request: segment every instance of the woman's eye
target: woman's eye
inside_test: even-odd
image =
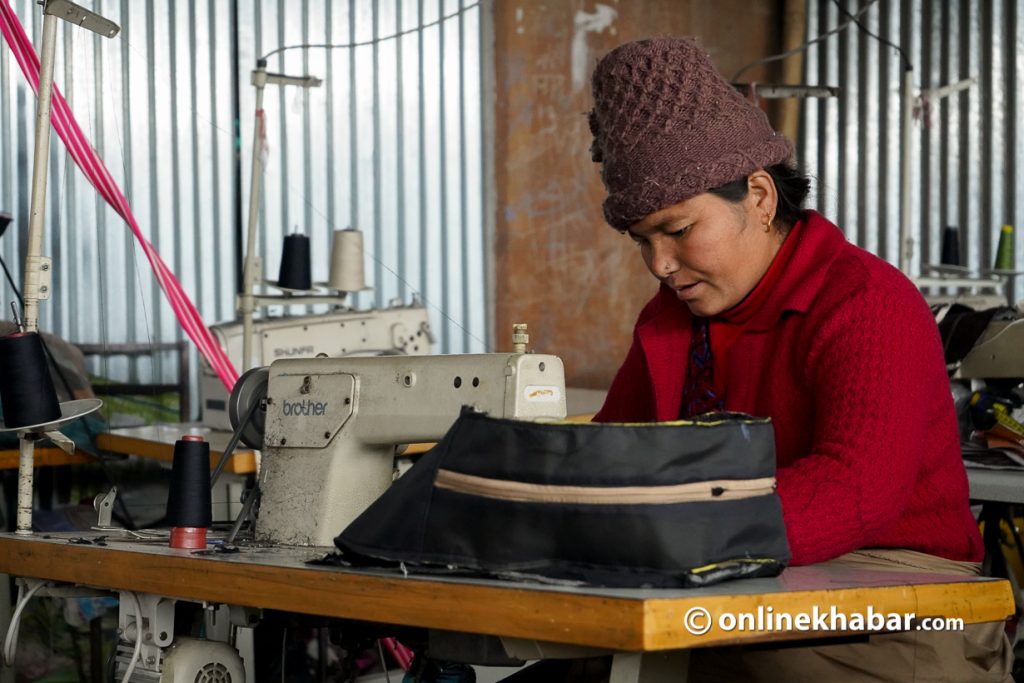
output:
[[[679,237],[689,232],[692,226],[687,226],[685,227],[668,233],[669,236],[674,237]]]

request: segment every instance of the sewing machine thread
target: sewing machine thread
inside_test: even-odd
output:
[[[61,411],[54,385],[51,378],[41,338],[38,333],[16,332],[0,339],[0,398],[2,402],[4,422],[7,427],[16,427],[36,425],[54,421],[61,417]]]
[[[171,484],[167,504],[167,520],[171,527],[170,548],[204,548],[206,543],[206,530],[212,522],[212,508],[210,496],[210,472],[209,445],[199,435],[185,435],[175,443],[172,466]]]
[[[310,241],[306,235],[296,233],[285,237],[279,274],[278,287],[297,290],[308,290],[312,288]]]

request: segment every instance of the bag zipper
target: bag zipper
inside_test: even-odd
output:
[[[610,487],[553,485],[501,480],[440,469],[434,484],[440,488],[460,493],[499,500],[523,502],[576,504],[583,505],[669,504],[706,501],[735,500],[770,494],[775,491],[775,477],[768,477],[745,480],[714,480],[672,485],[650,486],[614,486]]]

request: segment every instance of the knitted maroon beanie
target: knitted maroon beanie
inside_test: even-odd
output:
[[[717,73],[708,57],[694,40],[687,38],[657,38],[628,43],[615,49],[598,62],[592,79],[594,107],[588,116],[594,139],[591,150],[594,161],[602,164],[601,175],[608,194],[603,206],[606,220],[613,227],[622,231],[650,214],[711,189],[730,183],[757,170],[789,159],[793,151],[790,141],[772,129],[764,112],[745,99]]]

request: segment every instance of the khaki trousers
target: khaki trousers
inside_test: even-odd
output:
[[[837,683],[886,682],[1013,683],[1010,674],[1013,661],[1012,648],[1004,632],[1004,622],[967,625],[963,631],[929,632],[917,631],[875,635],[861,642],[803,647],[798,646],[771,648],[731,647],[691,650],[689,682],[694,683],[718,683],[732,681],[767,683]],[[909,550],[864,550],[850,553],[824,564],[861,568],[966,575],[977,575],[980,569],[979,564],[953,561]]]

